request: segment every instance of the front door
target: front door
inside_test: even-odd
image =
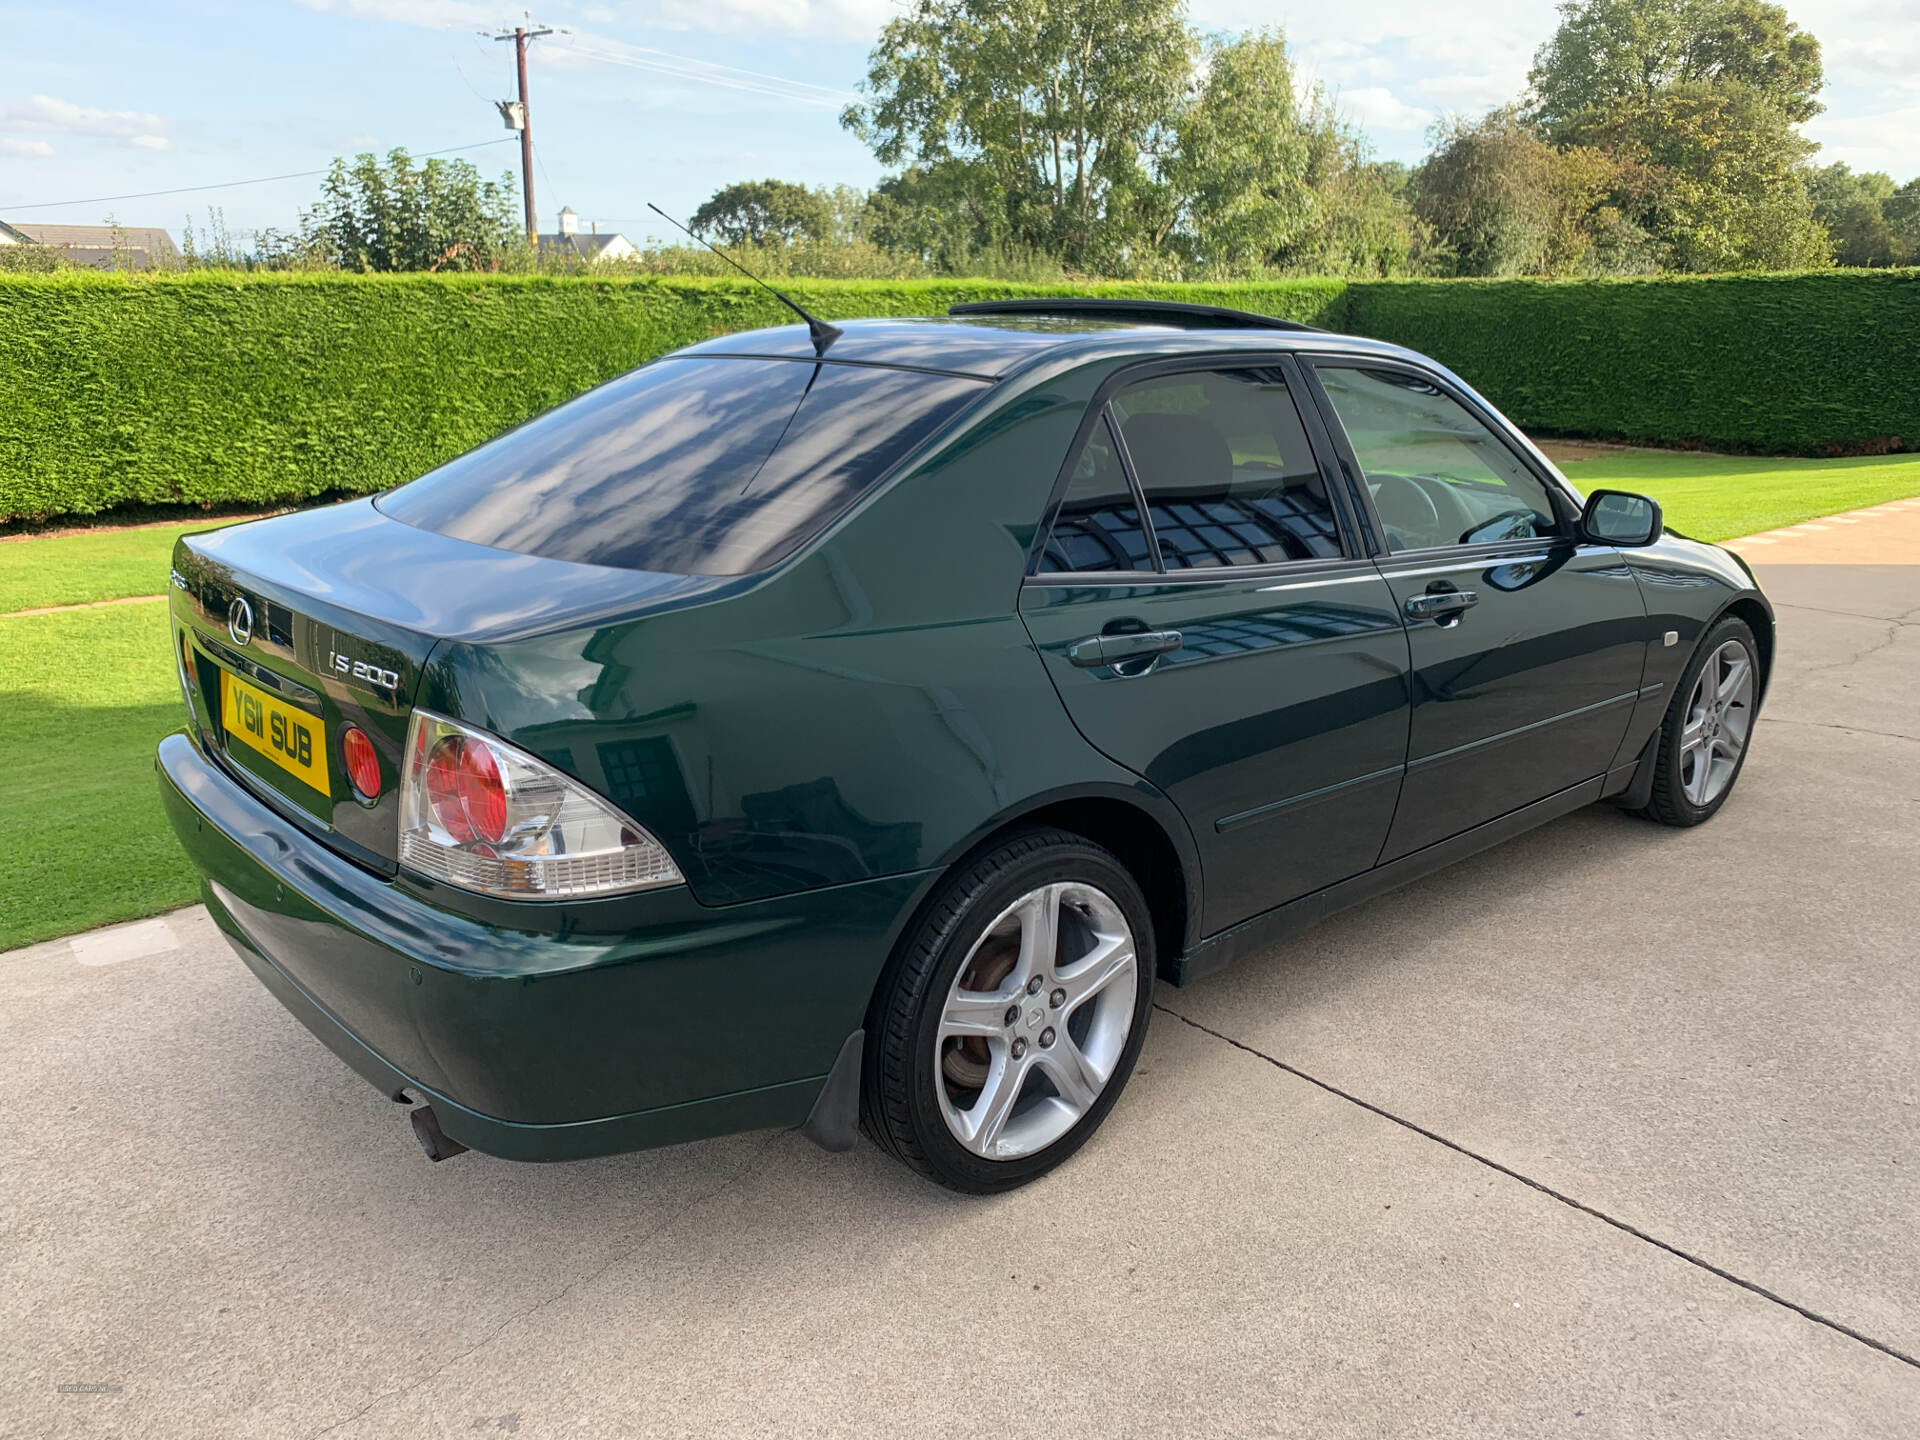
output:
[[[1636,581],[1618,551],[1577,542],[1571,504],[1555,485],[1439,377],[1393,364],[1322,359],[1313,367],[1347,465],[1359,477],[1384,549],[1378,566],[1405,618],[1413,666],[1413,710],[1406,780],[1382,861],[1391,860],[1604,773],[1614,761],[1641,687],[1650,624]]]
[[[1034,572],[1022,592],[1021,613],[1068,711],[1091,744],[1165,791],[1185,814],[1201,853],[1204,934],[1371,867],[1389,830],[1400,785],[1408,734],[1407,644],[1392,589],[1360,548],[1352,518],[1307,435],[1319,416],[1298,397],[1299,372],[1284,360],[1230,369],[1158,371],[1124,385],[1093,419]]]

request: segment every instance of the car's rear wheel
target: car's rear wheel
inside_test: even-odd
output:
[[[1154,963],[1152,920],[1140,888],[1114,855],[1083,837],[1048,828],[1014,835],[952,876],[903,943],[874,1003],[861,1116],[869,1135],[911,1167],[950,1188],[976,1193],[1004,1190],[1034,1179],[1069,1157],[1103,1121],[1131,1072],[1147,1028]]]
[[[1671,826],[1692,826],[1710,818],[1727,799],[1744,763],[1757,716],[1759,685],[1757,649],[1751,629],[1740,619],[1727,617],[1706,635],[1675,691],[1664,720],[1656,754],[1656,769],[1648,805],[1638,813]]]

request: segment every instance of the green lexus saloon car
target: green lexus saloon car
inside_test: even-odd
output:
[[[426,1152],[556,1161],[778,1126],[845,1150],[859,1133],[942,1185],[984,1193],[1030,1181],[1074,1153],[1118,1100],[1147,1034],[1153,983],[1185,984],[1351,904],[1602,799],[1670,825],[1699,824],[1724,804],[1744,761],[1775,649],[1772,610],[1738,557],[1667,531],[1652,500],[1612,491],[1582,497],[1525,437],[1447,369],[1402,348],[1232,311],[1152,302],[1042,299],[960,305],[941,318],[797,325],[711,339],[639,367],[388,493],[182,539],[173,560],[170,633],[188,720],[158,748],[161,793],[216,923],[260,981],[337,1055],[406,1111]]]

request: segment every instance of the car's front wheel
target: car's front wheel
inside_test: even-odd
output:
[[[1668,825],[1691,827],[1711,817],[1726,800],[1743,766],[1757,716],[1759,681],[1756,644],[1751,628],[1738,618],[1726,617],[1702,640],[1669,705],[1658,743],[1650,802],[1638,813]]]
[[[911,1167],[950,1188],[983,1194],[1018,1186],[1057,1166],[1083,1143],[1109,1112],[1134,1065],[1147,1028],[1154,968],[1153,930],[1141,888],[1114,855],[1083,837],[1050,828],[1021,833],[970,861],[948,881],[903,943],[874,1003],[863,1089],[862,1120],[871,1137]]]

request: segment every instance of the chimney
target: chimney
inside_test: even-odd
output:
[[[570,207],[565,207],[559,212],[558,221],[558,229],[562,236],[578,234],[578,217],[575,211]]]

